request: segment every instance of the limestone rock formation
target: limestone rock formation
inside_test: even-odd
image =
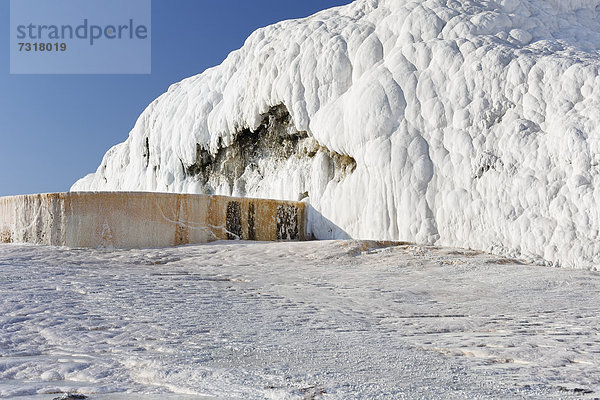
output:
[[[600,0],[358,0],[349,5],[320,12],[308,18],[282,22],[253,32],[242,48],[231,53],[222,64],[174,85],[143,112],[127,140],[108,151],[96,173],[77,181],[72,190],[134,190],[224,194],[296,200],[307,195],[313,210],[310,227],[318,238],[343,237],[402,240],[479,249],[507,255],[529,257],[567,266],[590,267],[600,263],[600,140]]]

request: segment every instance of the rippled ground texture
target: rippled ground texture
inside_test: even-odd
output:
[[[93,399],[130,398],[326,398],[336,399],[359,398],[580,398],[600,396],[600,346],[598,305],[600,298],[600,277],[599,273],[536,266],[469,251],[372,242],[334,241],[299,243],[260,243],[230,242],[156,250],[106,251],[11,245],[0,245],[0,397],[51,399],[65,392],[80,392]]]

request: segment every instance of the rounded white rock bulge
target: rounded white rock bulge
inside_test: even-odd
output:
[[[358,0],[349,5],[320,12],[308,18],[282,22],[253,32],[242,48],[231,53],[222,64],[174,85],[143,112],[127,140],[108,151],[97,171],[74,184],[72,191],[129,190],[205,193],[297,200],[306,196],[312,207],[310,227],[317,238],[394,239],[478,249],[513,256],[524,256],[566,266],[593,267],[600,262],[600,127],[600,0],[422,0]]]

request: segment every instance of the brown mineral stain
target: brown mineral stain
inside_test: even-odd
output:
[[[175,246],[185,245],[190,243],[189,236],[189,230],[187,218],[188,213],[187,210],[187,202],[183,195],[177,195],[176,210],[176,225],[174,243]]]
[[[136,192],[72,192],[8,197],[0,198],[0,242],[32,243],[74,247],[90,247],[139,248],[175,246],[216,240],[237,239],[266,241],[285,240],[306,240],[306,204],[298,202],[202,195]]]

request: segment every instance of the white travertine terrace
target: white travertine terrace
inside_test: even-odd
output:
[[[590,268],[600,262],[600,140],[600,45],[599,0],[358,0],[350,5],[327,10],[305,19],[286,21],[255,31],[240,50],[232,52],[222,64],[176,84],[144,110],[127,140],[108,151],[96,173],[77,181],[72,190],[131,190],[221,194],[294,200],[307,191],[312,207],[321,214],[312,213],[310,228],[318,238],[343,237],[402,240],[478,249],[506,255],[539,258],[558,265]],[[218,185],[209,185],[187,170],[198,161],[199,149],[214,155],[237,142],[242,131],[256,129],[271,108],[282,105],[289,111],[295,131],[307,133],[301,144],[326,149],[307,156],[300,154],[283,159],[269,158],[247,165],[234,182],[217,179]],[[357,167],[343,177],[332,173],[327,151],[355,160]]]

